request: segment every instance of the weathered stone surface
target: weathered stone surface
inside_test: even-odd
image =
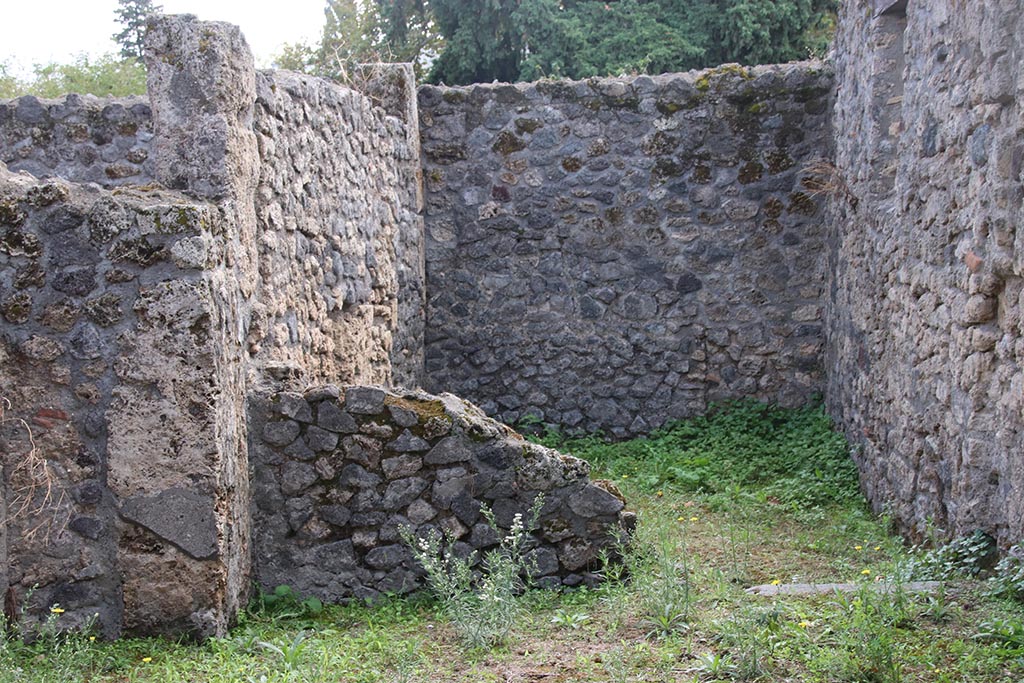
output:
[[[126,499],[120,509],[121,516],[148,529],[161,538],[171,542],[196,559],[210,559],[218,553],[216,518],[214,514],[214,501],[210,498],[185,489],[172,488],[165,490],[154,496],[137,496]]]
[[[1024,83],[1019,76],[1024,65],[1024,1],[998,0],[975,3],[967,13],[953,0],[904,4],[905,10],[872,16],[860,12],[855,2],[844,3],[836,52],[838,95],[835,108],[836,146],[829,205],[831,294],[827,301],[828,405],[852,441],[865,492],[876,510],[886,510],[903,531],[916,540],[936,527],[955,537],[983,528],[1005,547],[1024,538],[1024,471],[1019,458],[1024,440],[1024,351],[1022,317],[1024,270],[1022,170],[1024,147],[1020,134]]]
[[[318,475],[314,468],[308,464],[301,462],[296,462],[292,461],[287,463],[282,467],[281,480],[281,490],[286,495],[295,495],[302,492],[317,481]]]
[[[591,484],[587,486],[580,492],[569,498],[569,507],[579,516],[585,518],[614,514],[623,509],[624,505],[622,500],[603,488]]]
[[[272,445],[280,446],[284,446],[294,441],[300,433],[300,427],[298,423],[290,420],[270,422],[264,425],[262,432],[263,439]]]
[[[315,426],[311,426],[307,428],[305,436],[306,442],[310,449],[318,452],[334,450],[338,444],[339,438],[338,434],[325,430]]]
[[[929,593],[936,592],[942,589],[942,582],[934,581],[898,583],[885,582],[869,583],[834,583],[812,584],[799,583],[789,584],[766,584],[754,586],[746,589],[745,593],[766,597],[772,597],[780,595],[797,596],[831,595],[837,593],[857,593],[865,588],[882,594],[899,591],[914,593]]]
[[[702,413],[711,402],[748,396],[789,405],[801,404],[823,387],[821,330],[802,337],[795,332],[802,323],[821,320],[820,301],[826,280],[824,236],[819,200],[805,192],[803,167],[828,153],[831,70],[827,64],[806,63],[559,84],[476,85],[460,88],[425,86],[418,91],[425,194],[429,304],[426,357],[427,389],[461,394],[508,424],[527,418],[577,431],[603,431],[617,437],[649,431],[669,420]],[[742,370],[762,362],[755,376]]]
[[[468,460],[472,457],[471,446],[463,439],[455,437],[448,437],[438,442],[424,458],[425,463],[433,465],[445,465]]]
[[[985,0],[966,13],[955,2],[887,3],[880,14],[850,0],[843,6],[834,67],[808,64],[557,84],[422,88],[416,100],[408,67],[374,70],[364,95],[313,77],[256,70],[237,29],[180,16],[154,20],[149,51],[152,102],[82,97],[0,102],[0,155],[19,175],[0,165],[0,392],[35,434],[5,433],[0,466],[6,477],[32,446],[55,463],[68,514],[51,551],[4,514],[12,483],[0,484],[0,593],[39,582],[41,595],[66,607],[70,627],[96,612],[103,630],[221,635],[246,598],[253,555],[263,584],[307,586],[329,600],[411,590],[418,572],[393,550],[403,525],[449,531],[465,553],[497,542],[479,515],[485,501],[506,526],[541,491],[550,497],[534,539],[547,584],[585,584],[605,533],[636,525],[613,490],[589,485],[586,464],[527,443],[461,400],[359,386],[346,393],[323,382],[419,384],[420,376],[478,399],[489,414],[624,436],[703,410],[710,401],[747,395],[798,404],[828,381],[828,405],[855,442],[865,492],[913,536],[933,522],[954,535],[985,528],[1004,546],[1024,536],[1024,470],[1015,459],[1023,440],[1021,211],[1021,0]],[[431,272],[430,328],[424,318],[426,264]],[[194,198],[142,184],[156,177]],[[276,404],[262,382],[281,383]],[[260,534],[251,533],[250,508],[259,516]],[[250,497],[246,443],[255,473]]]
[[[25,171],[39,178],[58,176],[69,181],[84,183],[91,182],[108,188],[129,184],[142,185],[152,181],[154,170],[149,154],[153,133],[150,105],[144,97],[102,98],[91,95],[68,94],[62,99],[41,99],[31,96],[0,102],[0,159],[12,172]],[[63,185],[55,182],[39,186],[27,199],[35,206],[44,207],[62,202],[67,191]]]
[[[217,314],[230,321],[230,310],[218,311],[213,289],[201,274],[164,263],[114,265],[112,253],[93,246],[95,235],[117,235],[129,240],[144,237],[159,249],[202,234],[213,240],[215,209],[168,191],[121,189],[116,196],[95,187],[9,174],[0,164],[0,219],[8,206],[17,207],[19,239],[7,238],[0,258],[0,297],[6,322],[0,344],[0,391],[36,430],[36,445],[64,473],[57,484],[67,502],[67,528],[53,531],[68,554],[52,557],[15,524],[5,547],[15,592],[25,593],[22,577],[38,584],[42,595],[62,591],[60,582],[74,579],[82,589],[61,603],[73,615],[68,625],[99,612],[102,632],[113,637],[124,627],[171,631],[192,629],[192,615],[213,609],[225,629],[229,618],[216,592],[215,565],[225,560],[218,540],[225,510],[238,511],[228,497],[220,513],[212,503],[218,480],[235,488],[243,498],[248,484],[227,473],[212,475],[238,454],[238,421],[231,418],[230,403],[242,403],[229,375],[217,377],[215,357],[231,346],[218,338],[207,322]],[[198,590],[179,605],[170,605],[171,596],[182,597],[172,581],[195,581],[215,588]],[[7,472],[24,451],[16,438],[1,449],[0,462]],[[174,232],[153,232],[152,216],[181,215]],[[213,411],[225,421],[217,429],[225,443],[216,440]],[[244,521],[234,521],[238,533],[248,534]],[[153,585],[165,590],[147,603]],[[120,269],[126,277],[109,277]]]
[[[325,80],[288,72],[260,72],[255,75],[255,102],[252,127],[258,147],[259,173],[255,190],[255,233],[251,239],[258,249],[257,301],[247,343],[256,364],[285,363],[302,369],[304,383],[420,384],[425,298],[422,251],[423,229],[416,201],[420,193],[418,143],[415,119],[403,122],[374,106],[370,97]],[[390,96],[415,104],[414,81],[390,82]]]
[[[386,459],[381,462],[382,471],[387,479],[395,479],[412,475],[421,469],[423,465],[423,459],[415,455],[404,455]]]
[[[406,428],[398,438],[386,445],[386,448],[397,453],[410,453],[427,451],[431,449],[430,444],[423,439],[414,435]]]
[[[483,522],[481,504],[489,501],[499,524],[506,530],[517,513],[526,516],[537,493],[545,495],[539,530],[534,535],[531,557],[544,576],[562,577],[592,566],[600,549],[614,542],[631,518],[619,497],[587,481],[587,464],[553,450],[529,445],[511,430],[485,417],[477,408],[457,398],[353,386],[337,398],[335,392],[306,392],[311,415],[323,415],[324,405],[351,417],[360,433],[341,439],[333,451],[324,451],[320,459],[336,463],[330,467],[313,467],[283,445],[251,450],[257,480],[270,483],[252,509],[256,523],[254,539],[257,578],[266,589],[284,581],[284,567],[288,567],[287,582],[298,592],[333,599],[413,588],[420,584],[420,570],[400,541],[402,527],[421,534],[433,529],[459,540],[466,553],[498,544],[502,534]],[[279,422],[279,395],[267,395],[250,402],[250,428],[265,433],[264,425]],[[341,540],[346,542],[330,589],[318,579],[323,569],[319,564]],[[323,431],[318,426],[301,424],[297,442]],[[552,541],[550,528],[556,527],[562,532]],[[445,429],[430,429],[431,424],[445,424]],[[521,475],[524,463],[529,463],[529,473]],[[571,567],[559,562],[563,555]]]
[[[317,425],[323,429],[345,434],[357,433],[358,426],[354,418],[348,413],[343,411],[335,402],[329,400],[320,403],[317,412]]]
[[[428,483],[422,479],[412,477],[403,479],[399,479],[388,484],[383,496],[381,507],[385,510],[396,510],[405,507],[411,503],[428,487]]]
[[[285,417],[305,423],[309,423],[313,421],[313,416],[309,405],[305,400],[303,395],[293,392],[283,392],[278,394],[277,411]]]
[[[345,407],[351,413],[363,415],[369,414],[373,415],[381,412],[384,406],[385,392],[379,389],[371,387],[353,387],[345,390]]]

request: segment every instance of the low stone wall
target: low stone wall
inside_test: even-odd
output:
[[[528,561],[535,565],[537,581],[548,586],[597,581],[598,554],[634,525],[635,515],[624,510],[623,498],[609,482],[588,482],[589,466],[583,461],[528,442],[466,402],[451,395],[434,396],[423,393],[397,393],[376,388],[324,386],[303,393],[286,392],[250,397],[250,450],[254,472],[253,489],[254,543],[257,579],[266,591],[284,583],[303,594],[331,601],[407,592],[421,585],[421,573],[400,537],[403,527],[420,536],[439,532],[456,541],[456,552],[485,551],[501,540],[481,514],[482,503],[492,509],[499,527],[507,530],[516,514],[527,517],[536,496],[543,496],[538,529],[533,535]]]
[[[886,510],[905,533],[917,539],[936,527],[955,537],[981,528],[1006,546],[1024,539],[1024,295],[1024,202],[1022,130],[1024,91],[1024,1],[1002,0],[972,4],[970,11],[954,0],[906,3],[857,0],[845,3],[837,45],[836,170],[831,178],[832,282],[828,319],[828,404],[853,442],[864,489],[876,510]]]
[[[456,88],[422,86],[419,99],[426,200],[428,312],[426,338],[427,387],[468,397],[490,414],[511,423],[529,415],[570,430],[603,430],[615,436],[645,433],[669,419],[701,414],[710,402],[749,396],[794,406],[823,388],[821,298],[825,282],[824,227],[818,201],[802,182],[804,166],[829,152],[831,72],[823,63],[747,68],[728,66],[697,73],[573,82],[558,81]]]
[[[109,98],[72,94],[56,101],[27,96],[8,101],[0,100],[0,162],[5,162],[11,171],[26,171],[38,177],[58,176],[76,182],[93,182],[106,187],[149,183],[153,176],[153,163],[150,157],[150,144],[153,134],[150,108],[147,99],[139,97]]]
[[[248,551],[233,545],[233,528],[246,529],[236,504],[246,496],[247,482],[236,477],[238,451],[225,449],[222,442],[245,438],[231,418],[232,397],[245,389],[223,370],[233,349],[224,332],[238,325],[220,302],[236,284],[217,275],[225,253],[224,226],[217,208],[170,192],[103,191],[97,188],[10,174],[0,164],[0,310],[4,323],[0,340],[0,397],[8,403],[0,430],[0,462],[6,509],[3,581],[20,601],[31,592],[30,618],[45,618],[50,605],[60,603],[71,626],[98,612],[101,630],[111,636],[124,631],[216,633],[225,629],[233,601],[248,588],[228,566]]]

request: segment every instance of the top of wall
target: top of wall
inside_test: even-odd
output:
[[[150,108],[147,97],[102,98],[90,95],[71,94],[59,99],[41,99],[30,95],[10,100],[0,100],[0,158],[12,172],[25,171],[39,178],[58,176],[73,182],[93,182],[105,187],[149,183],[153,176],[150,148],[153,132]]]
[[[602,102],[609,106],[628,109],[644,104],[633,97],[652,94],[675,86],[684,89],[692,88],[699,92],[706,92],[738,75],[755,90],[767,86],[776,87],[803,83],[808,73],[818,71],[831,73],[831,64],[820,59],[783,64],[748,66],[728,64],[701,70],[653,75],[638,75],[584,79],[575,81],[566,79],[545,79],[530,82],[473,84],[462,86],[420,85],[420,98],[431,98],[435,92],[454,104],[463,101],[459,95],[442,93],[461,93],[469,97],[485,98],[505,105],[545,98],[560,100],[582,100],[594,106]]]

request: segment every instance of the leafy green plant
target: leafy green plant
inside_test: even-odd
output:
[[[16,623],[10,624],[0,613],[0,680],[4,683],[24,683],[55,680],[73,680],[78,671],[92,664],[97,655],[97,615],[91,615],[77,628],[69,628],[61,623],[65,611],[58,603],[51,606],[45,620],[38,624],[30,624],[25,617],[25,607],[29,600],[27,596],[22,605],[22,614]]]
[[[629,545],[621,549],[633,593],[622,597],[636,603],[643,623],[648,628],[647,637],[665,637],[686,630],[691,616],[693,599],[685,546],[681,551],[677,544],[682,542],[682,531],[664,515],[650,515],[642,518],[636,532]]]
[[[574,630],[578,630],[582,625],[589,621],[590,617],[586,613],[568,611],[564,609],[559,609],[551,620],[552,624]]]
[[[840,667],[845,671],[846,679],[860,683],[900,683],[903,679],[903,661],[896,638],[897,630],[909,623],[908,600],[901,584],[895,583],[880,590],[872,584],[864,583],[851,598],[838,593],[833,604],[840,608],[843,619],[837,630],[838,640],[836,644],[847,656],[839,659]]]
[[[993,643],[1003,648],[1006,654],[1016,656],[1024,655],[1024,622],[1019,618],[998,618],[983,622],[979,625],[978,630],[974,637],[979,640]]]
[[[629,679],[633,668],[630,661],[624,644],[620,642],[620,645],[605,652],[602,657],[603,668],[613,683],[626,683]]]
[[[517,598],[525,587],[521,575],[529,575],[531,570],[525,557],[526,543],[538,519],[543,500],[539,495],[534,501],[528,522],[519,512],[515,515],[511,526],[496,548],[484,553],[479,570],[475,572],[476,551],[464,558],[455,551],[453,538],[444,543],[437,532],[417,539],[409,527],[402,530],[403,538],[426,573],[428,586],[441,603],[443,610],[467,645],[474,648],[490,647],[504,641],[520,610]],[[492,528],[501,533],[491,510],[484,505],[481,511]]]
[[[423,645],[422,641],[416,640],[402,642],[392,649],[390,656],[393,674],[392,681],[396,683],[411,683],[416,680],[422,661],[421,649]]]
[[[926,596],[925,602],[923,608],[923,614],[934,623],[942,623],[950,621],[957,612],[959,606],[954,602],[948,602],[944,584],[940,584],[937,594]]]
[[[1019,544],[1011,547],[996,565],[990,581],[994,594],[1017,599],[1024,600],[1024,546]]]
[[[777,645],[784,640],[783,625],[784,612],[777,604],[770,607],[742,611],[716,623],[721,644],[728,648],[734,659],[731,663],[731,670],[737,679],[750,680],[762,676],[767,670],[769,661],[773,658]]]
[[[298,594],[290,585],[277,585],[272,592],[257,592],[251,609],[258,613],[280,619],[317,616],[324,610],[323,602],[314,596],[304,597]]]
[[[305,630],[299,632],[296,636],[289,641],[274,643],[265,641],[261,641],[257,644],[262,648],[278,655],[282,664],[289,670],[297,670],[300,666],[305,645],[308,634]]]
[[[900,570],[904,578],[916,580],[941,580],[956,577],[977,577],[985,569],[992,566],[996,556],[996,547],[994,539],[983,531],[977,530],[970,534],[953,540],[936,548],[931,549],[915,546]]]
[[[730,656],[731,655],[712,652],[700,654],[696,658],[695,670],[708,674],[708,675],[716,679],[731,675],[735,671],[735,666]]]
[[[726,492],[739,485],[748,496],[757,493],[795,510],[852,502],[860,499],[856,469],[843,436],[832,429],[831,421],[820,406],[788,410],[753,401],[736,401],[715,406],[708,414],[669,425],[645,438],[614,444],[597,437],[567,438],[548,433],[541,443],[568,451],[591,462],[595,467],[618,479],[624,476],[649,489],[673,488],[711,493]]]

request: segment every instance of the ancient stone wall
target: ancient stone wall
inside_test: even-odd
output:
[[[311,389],[304,394],[287,392],[251,397],[250,450],[253,465],[254,535],[257,580],[267,591],[284,583],[303,594],[331,601],[351,597],[372,598],[384,593],[404,593],[422,586],[422,571],[401,538],[403,528],[419,538],[437,534],[456,541],[455,551],[467,555],[494,547],[519,513],[526,519],[537,495],[544,496],[526,559],[540,585],[595,583],[600,554],[636,523],[633,513],[625,512],[622,496],[609,482],[588,482],[589,466],[583,461],[528,442],[507,427],[486,417],[479,409],[452,395],[433,396],[422,392],[398,393],[371,387],[339,388],[333,385]],[[484,520],[481,504],[492,510],[500,533]]]
[[[324,80],[287,72],[258,73],[254,125],[259,147],[260,175],[256,191],[257,241],[259,248],[259,292],[249,341],[256,364],[288,364],[301,371],[305,382],[418,383],[422,361],[423,282],[421,261],[422,223],[416,207],[418,154],[408,143],[405,123],[375,107],[367,96]]]
[[[965,12],[961,2],[846,1],[834,68],[812,63],[636,78],[422,89],[416,102],[409,68],[368,67],[361,93],[298,74],[257,72],[238,28],[184,16],[157,19],[149,38],[150,102],[85,98],[0,102],[0,158],[41,177],[0,171],[0,398],[0,591],[22,596],[38,583],[28,614],[41,618],[58,602],[72,625],[96,612],[107,635],[130,631],[222,634],[244,601],[254,568],[264,586],[286,583],[331,599],[405,590],[419,577],[394,532],[399,525],[453,532],[466,552],[494,544],[478,511],[487,502],[505,525],[541,491],[547,498],[533,552],[547,584],[587,582],[595,550],[631,519],[613,489],[587,481],[584,464],[526,443],[458,398],[362,387],[303,390],[313,382],[420,384],[465,395],[505,422],[526,418],[623,437],[705,409],[711,401],[747,396],[798,404],[827,385],[828,406],[850,434],[867,496],[913,536],[933,524],[955,535],[982,528],[1005,545],[1024,537],[1024,318],[1024,242],[1024,112],[1023,0],[988,0]]]
[[[124,632],[222,634],[248,596],[252,562],[246,397],[266,376],[362,379],[416,381],[422,361],[422,228],[417,215],[418,167],[413,131],[351,90],[292,74],[258,73],[238,28],[182,16],[154,20],[146,46],[151,107],[131,111],[155,132],[147,147],[153,185],[110,190],[64,180],[44,181],[0,167],[0,396],[4,399],[0,509],[0,588],[21,600],[38,584],[26,613],[44,619],[51,604],[60,603],[71,626],[98,612],[103,633],[113,636]],[[321,352],[311,331],[319,322],[342,322],[345,311],[355,314],[320,366],[313,359]],[[63,138],[39,136],[38,158],[63,158]],[[86,168],[72,165],[52,169],[77,181],[91,180]],[[22,98],[15,107],[29,109],[33,101]]]
[[[603,430],[616,436],[644,433],[668,420],[701,413],[713,401],[750,396],[789,405],[802,403],[823,388],[821,298],[825,282],[823,224],[818,201],[801,182],[803,168],[828,152],[831,70],[819,62],[747,69],[727,66],[698,73],[602,80],[420,89],[419,100],[426,200],[428,320],[426,336],[427,388],[452,392],[478,402],[487,413],[511,423],[530,415],[573,430]]]
[[[6,163],[10,171],[26,171],[38,177],[57,176],[77,182],[94,182],[106,187],[149,183],[153,176],[153,163],[149,157],[152,132],[150,108],[147,99],[138,97],[108,98],[72,94],[56,101],[27,96],[12,100],[0,100],[0,162]]]
[[[59,602],[73,624],[98,611],[102,630],[110,636],[125,630],[214,633],[226,626],[227,579],[225,565],[231,520],[227,491],[246,484],[226,476],[228,458],[217,436],[232,429],[221,422],[223,403],[243,388],[233,384],[219,361],[232,345],[224,333],[233,326],[219,300],[236,284],[218,276],[227,248],[222,217],[216,208],[170,192],[103,191],[97,188],[10,174],[0,165],[0,307],[4,320],[0,343],[0,395],[9,402],[0,431],[0,445],[7,512],[5,578],[20,600],[37,585],[28,614],[46,614],[49,606]]]
[[[851,0],[845,4],[836,49],[837,82],[835,171],[825,178],[830,189],[832,287],[828,302],[828,403],[854,443],[864,489],[876,509],[888,509],[906,532],[919,537],[931,524],[955,536],[981,528],[1006,545],[1024,538],[1024,319],[1023,173],[1024,163],[1024,4],[1019,0],[995,0],[967,5],[951,0],[907,3]]]

